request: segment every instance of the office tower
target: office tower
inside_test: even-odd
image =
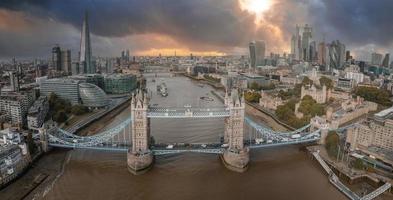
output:
[[[256,66],[262,66],[264,65],[265,53],[265,42],[260,40],[259,41],[255,41],[255,48],[256,62]]]
[[[382,66],[388,68],[389,66],[390,58],[390,54],[388,53],[386,53],[382,63]]]
[[[317,61],[317,46],[315,41],[313,41],[310,43],[309,50],[309,59],[310,57],[309,61],[313,62]]]
[[[76,75],[81,73],[79,62],[72,62],[72,66],[71,73],[72,75]]]
[[[249,47],[250,59],[250,68],[253,70],[255,70],[256,66],[256,45],[255,41],[253,41],[249,43]]]
[[[318,44],[318,64],[324,66],[326,65],[326,46],[325,42],[322,42]]]
[[[359,67],[361,73],[364,73],[366,68],[366,63],[363,61],[361,61],[358,63]]]
[[[371,59],[371,65],[377,65],[377,66],[381,65],[383,55],[375,52],[373,54],[372,52]]]
[[[20,88],[19,83],[19,78],[18,74],[12,71],[9,72],[10,83],[10,87],[12,91],[14,91],[19,92]]]
[[[126,51],[126,61],[128,62],[130,57],[130,53],[128,49]]]
[[[295,32],[296,42],[297,43],[296,46],[297,46],[296,49],[296,59],[301,60],[302,58],[302,39],[300,33],[300,28],[297,24],[296,27],[296,34]]]
[[[52,48],[52,65],[53,69],[57,71],[61,71],[61,50],[59,46],[57,44],[56,46]]]
[[[341,41],[338,40],[334,40],[329,46],[329,69],[343,69],[345,56],[345,45],[339,42]]]
[[[309,55],[310,49],[310,42],[312,38],[312,28],[306,24],[303,30],[302,41],[302,48],[303,60],[306,61],[310,61],[310,53]]]
[[[69,50],[63,50],[65,51],[61,51],[61,70],[69,75],[71,74],[71,51]]]
[[[346,52],[346,56],[344,57],[346,57],[345,61],[348,61],[352,59],[351,55],[349,50],[347,51]]]
[[[94,64],[93,66],[92,57],[92,52],[90,40],[90,36],[88,20],[88,14],[86,10],[85,16],[83,22],[81,35],[80,54],[80,65],[84,66],[82,67],[85,73],[95,73],[96,71]]]
[[[291,54],[293,54],[295,59],[297,60],[301,60],[302,58],[301,54],[302,50],[301,41],[300,31],[300,28],[297,24],[296,26],[296,30],[295,34],[292,35],[291,42]]]

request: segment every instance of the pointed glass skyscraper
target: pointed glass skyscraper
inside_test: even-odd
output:
[[[96,71],[94,64],[93,66],[92,58],[92,54],[90,38],[90,34],[88,20],[88,15],[87,11],[86,11],[82,27],[81,35],[80,52],[80,60],[79,58],[80,63],[80,67],[83,71],[85,73],[95,73]]]

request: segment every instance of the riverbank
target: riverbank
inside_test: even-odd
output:
[[[366,171],[353,169],[343,165],[339,162],[336,162],[329,157],[324,147],[319,145],[307,147],[308,151],[312,158],[323,159],[318,161],[322,167],[331,172],[328,177],[331,183],[348,196],[352,199],[358,199],[363,196],[372,192],[386,183],[392,184],[393,182],[392,180],[385,177],[382,177],[376,174],[367,172]],[[378,199],[392,199],[393,195],[392,190],[388,190],[391,192],[386,192],[378,196]],[[315,154],[316,152],[317,156]]]
[[[180,74],[182,75],[196,81],[207,84],[213,87],[214,89],[224,91],[225,89],[225,88],[221,83],[213,82],[209,80],[203,79],[199,79],[193,76],[187,75],[186,73],[182,73],[184,74]]]
[[[14,181],[9,185],[0,191],[0,199],[4,200],[27,199],[38,199],[34,197],[40,197],[48,186],[56,179],[61,170],[67,154],[68,150],[55,149],[50,152],[44,155],[39,159],[35,162],[32,165],[23,175]]]

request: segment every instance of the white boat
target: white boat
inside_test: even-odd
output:
[[[169,145],[165,148],[168,149],[173,149],[174,147],[174,145]]]

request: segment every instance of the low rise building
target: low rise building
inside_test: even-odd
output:
[[[301,91],[301,99],[303,99],[303,97],[307,95],[312,97],[317,103],[322,104],[327,102],[328,98],[328,93],[326,85],[322,86],[322,89],[318,89],[314,86],[316,85],[311,85],[313,86],[309,87],[302,86]]]
[[[42,96],[38,98],[30,108],[28,112],[27,118],[28,126],[29,129],[33,129],[35,130],[42,127],[43,124],[45,120],[45,118],[49,110],[49,104],[48,100],[46,96]]]
[[[27,125],[27,113],[30,106],[31,106],[35,99],[34,95],[31,93],[27,92],[25,93],[11,93],[3,94],[3,92],[0,96],[0,112],[10,121],[12,125],[20,126],[24,126]]]
[[[23,140],[20,132],[15,129],[6,129],[0,131],[0,187],[5,185],[14,179],[24,171],[30,162],[30,155],[26,144]]]
[[[272,110],[276,110],[278,106],[283,105],[285,103],[281,98],[277,96],[273,96],[263,91],[261,91],[261,98],[259,100],[259,105],[264,108]]]
[[[357,99],[348,99],[341,103],[341,108],[334,112],[332,108],[327,109],[326,116],[327,119],[330,123],[330,128],[335,129],[336,129],[342,125],[360,117],[368,114],[369,112],[376,111],[378,106],[375,102],[364,101],[364,99],[360,97],[355,98]]]

